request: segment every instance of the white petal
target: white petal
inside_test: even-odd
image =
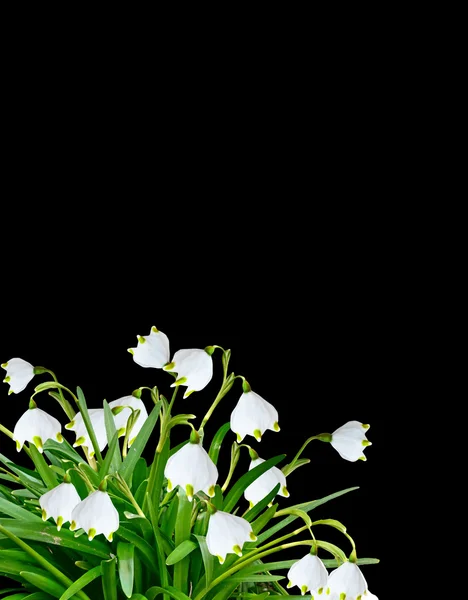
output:
[[[206,539],[209,552],[213,555],[218,556],[224,561],[226,554],[234,552],[233,547],[238,546],[242,549],[244,543],[251,540],[252,529],[250,523],[242,518],[219,510],[210,517]]]
[[[236,406],[231,414],[231,430],[238,435],[238,441],[240,441],[247,435],[254,435],[254,430],[259,430],[261,435],[268,429],[273,431],[277,431],[275,425],[278,421],[278,413],[275,407],[254,392],[250,391],[242,394]]]
[[[354,462],[363,456],[363,452],[366,446],[362,444],[366,439],[366,428],[359,421],[350,421],[333,432],[331,444],[344,459]],[[365,445],[371,445],[369,443]]]
[[[286,488],[286,478],[280,469],[272,467],[258,478],[245,489],[244,495],[247,500],[253,504],[255,504],[262,500],[279,482],[280,484],[278,494],[285,497],[289,495],[284,493],[284,488]],[[251,461],[249,470],[264,462],[264,459],[258,458]]]
[[[53,439],[57,441],[58,437],[61,432],[61,425],[58,420],[41,409],[37,408],[33,408],[26,411],[19,419],[15,426],[13,434],[13,438],[21,448],[25,441],[34,442],[34,437],[40,437],[43,444],[49,439]],[[41,453],[42,448],[38,448]]]
[[[119,515],[108,494],[99,490],[96,490],[74,508],[72,512],[72,519],[75,523],[77,528],[81,528],[88,533],[90,529],[96,529],[96,535],[103,533],[108,539],[119,527]]]
[[[294,586],[295,584],[300,588],[305,585],[312,593],[316,593],[321,588],[325,588],[327,583],[328,573],[323,563],[319,558],[308,553],[291,567],[288,573],[288,578]]]
[[[171,483],[173,487],[180,485],[185,492],[186,486],[191,485],[195,494],[201,490],[208,494],[211,487],[216,484],[218,477],[218,471],[216,466],[211,459],[208,454],[200,444],[194,444],[190,442],[185,445],[168,459],[164,472],[165,476]]]
[[[95,433],[100,452],[107,446],[107,437],[105,425],[104,409],[89,409],[88,412],[93,429]],[[78,412],[75,416],[72,422],[72,425],[67,425],[66,428],[76,432],[76,441],[83,437],[85,440],[81,445],[88,447],[90,455],[93,456],[94,452],[93,446],[88,434],[81,412]]]
[[[213,374],[213,363],[212,358],[205,350],[199,349],[185,349],[175,352],[172,362],[174,365],[170,370],[176,372],[179,380],[184,377],[188,380],[181,385],[187,385],[187,390],[184,396],[185,398],[190,391],[201,391],[210,381]],[[172,388],[176,384],[172,384]]]
[[[51,517],[57,522],[58,517],[62,517],[64,523],[71,521],[71,516],[73,509],[82,501],[73,484],[63,482],[63,483],[44,494],[39,499],[40,508],[45,510],[47,514],[47,518]]]
[[[367,584],[363,575],[358,566],[355,563],[347,562],[331,572],[328,579],[328,587],[330,588],[331,600],[332,600],[334,594],[338,599],[341,593],[345,593],[347,599],[353,600],[358,596],[363,594],[367,588]]]
[[[141,410],[137,420],[134,424],[130,435],[132,440],[137,436],[148,416],[147,410],[142,400],[131,395],[129,396],[125,396],[109,403],[111,409],[118,406],[128,406],[135,410]],[[122,429],[126,430],[128,420],[132,412],[130,408],[125,408],[114,417],[115,424],[117,431]]]
[[[162,368],[167,362],[168,364],[170,354],[168,337],[162,332],[152,328],[148,336],[142,336],[145,341],[142,343],[139,338],[137,348],[131,348],[134,361],[139,365],[146,368]]]
[[[364,593],[363,599],[361,600],[379,600],[377,596],[373,594],[368,590]]]
[[[8,361],[4,367],[6,370],[6,377],[9,378],[10,392],[18,393],[24,390],[27,385],[32,379],[34,376],[34,366],[20,358],[13,358]]]

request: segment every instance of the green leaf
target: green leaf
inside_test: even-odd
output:
[[[56,598],[60,598],[65,591],[65,587],[64,587],[55,581],[51,579],[49,575],[44,576],[30,571],[21,571],[20,576],[28,582],[35,586],[37,588],[55,597]]]
[[[175,494],[172,500],[164,513],[163,513],[161,521],[161,529],[167,536],[172,537],[173,532],[174,532],[178,509],[178,498]]]
[[[175,541],[176,547],[189,539],[190,535],[191,514],[192,502],[189,502],[184,491],[179,486],[178,499],[179,497],[178,512],[175,529]],[[175,588],[185,593],[188,591],[188,583],[189,557],[186,557],[175,564],[174,569],[173,583]]]
[[[224,580],[224,583],[232,583],[236,582],[238,583],[261,582],[267,582],[278,581],[285,578],[284,576],[262,575],[241,575],[239,570],[239,574],[234,575]]]
[[[223,510],[223,502],[224,504],[223,494],[221,488],[218,483],[215,486],[215,495],[211,500],[211,501],[217,510]]]
[[[144,481],[147,480],[147,464],[145,459],[142,457],[138,459],[133,472],[131,489],[134,493]]]
[[[290,508],[297,508],[307,512],[309,512],[315,508],[329,501],[359,488],[357,487],[352,487],[329,495],[320,499],[309,502],[298,504]],[[290,515],[260,535],[254,543],[255,545],[259,545],[299,517],[294,515]],[[266,463],[262,463],[261,466]]]
[[[344,533],[346,532],[346,527],[340,522],[334,519],[321,519],[323,520],[314,521],[311,526],[322,525],[327,525],[335,528]]]
[[[158,419],[162,402],[160,400],[154,407],[148,417],[129,450],[128,453],[119,470],[120,473],[127,483],[129,483],[134,469],[152,433]]]
[[[208,454],[211,459],[216,466],[218,459],[220,450],[225,436],[230,429],[230,422],[227,422],[219,428],[212,441],[210,447]]]
[[[177,546],[175,548],[173,552],[167,557],[166,561],[166,565],[171,565],[175,564],[181,560],[189,554],[198,547],[196,543],[191,540],[187,539]]]
[[[119,577],[122,589],[127,598],[131,597],[133,592],[134,576],[134,549],[135,547],[132,543],[118,542],[117,547],[117,553]]]
[[[263,499],[256,504],[243,516],[248,522],[252,522],[255,518],[276,496],[280,488],[280,483],[278,483]]]
[[[0,498],[0,512],[22,522],[26,521],[38,523],[42,524],[42,519],[38,515],[31,512],[11,502],[4,499]]]
[[[54,474],[50,469],[45,460],[42,454],[39,452],[34,444],[30,443],[29,446],[30,454],[36,468],[44,483],[47,487],[49,491],[50,490],[57,486],[58,482]]]
[[[347,562],[347,557],[343,551],[340,548],[333,544],[328,542],[317,540],[317,545],[322,548],[326,550],[335,556],[335,558],[339,558],[342,562]]]
[[[75,465],[83,461],[83,457],[75,451],[73,447],[64,439],[62,443],[49,439],[44,444],[44,450],[52,453],[60,458],[72,461]]]
[[[205,585],[207,586],[211,583],[213,574],[214,562],[214,556],[209,552],[206,541],[206,537],[199,535],[195,535],[199,545],[201,552],[203,560],[205,571]]]
[[[29,597],[27,592],[20,592],[18,593],[17,593],[7,596],[4,597],[4,600],[23,600],[27,597]],[[50,598],[50,596],[47,597]]]
[[[110,408],[106,400],[104,400],[103,403],[104,413],[106,432],[108,443],[110,449],[110,443],[115,433],[117,433],[114,417]],[[111,468],[113,473],[119,470],[122,462],[121,456],[120,447],[116,446],[112,455],[111,456]],[[108,454],[106,454],[107,459]],[[109,449],[107,452],[109,453]]]
[[[156,554],[156,550],[147,542],[137,534],[121,525],[114,535],[118,536],[135,545],[139,552],[143,561],[152,572],[157,559]]]
[[[79,578],[64,592],[60,598],[60,600],[67,600],[73,596],[77,592],[83,589],[88,584],[96,579],[101,576],[101,565],[98,565],[85,573]]]
[[[286,508],[281,510],[276,513],[276,517],[291,514],[289,515],[294,515],[302,519],[309,528],[312,524],[312,522],[306,511],[293,507],[290,508]]]
[[[233,509],[247,487],[261,475],[284,459],[284,457],[287,455],[283,454],[269,459],[258,465],[240,477],[234,485],[225,499],[223,511],[229,512]]]
[[[116,559],[115,557],[110,560],[104,561],[101,562],[102,581],[102,585],[104,600],[117,600],[117,590],[116,567]]]
[[[26,596],[25,596],[23,600],[49,600],[53,597],[52,596],[44,592],[35,592]]]
[[[262,514],[258,518],[252,522],[252,528],[255,535],[258,535],[259,533],[274,516],[278,507],[277,503],[270,507]],[[251,547],[258,545],[258,538],[257,541],[252,543],[254,545]]]
[[[146,596],[143,595],[139,593],[135,593],[137,594],[133,594],[130,600],[147,600]]]
[[[176,600],[190,600],[190,598],[184,593],[172,586],[168,586],[164,588],[157,586],[153,586],[146,591],[145,595],[148,600],[153,600],[160,594],[167,594]]]
[[[102,463],[102,457],[94,430],[89,416],[86,400],[82,390],[78,385],[77,390],[77,394],[79,407],[88,435],[93,447],[96,459],[98,463]]]
[[[107,451],[106,456],[99,470],[99,475],[102,481],[109,472],[118,443],[118,436],[117,432],[115,432],[110,443]]]
[[[289,476],[294,470],[311,462],[311,460],[307,458],[303,458],[305,459],[298,459],[294,464],[288,463],[290,464],[286,465],[281,469],[285,476]]]

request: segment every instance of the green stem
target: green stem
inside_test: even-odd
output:
[[[297,461],[304,450],[311,441],[321,438],[318,436],[312,436],[306,440],[294,458],[289,464],[285,465],[282,469],[283,474],[286,476],[290,473],[296,462]]]
[[[232,383],[230,380],[231,375],[234,379],[238,376],[233,376],[233,374],[230,375],[228,379],[225,372],[224,374],[222,385],[220,390],[211,406],[205,415],[203,419],[201,424],[200,429],[203,429],[219,403],[229,390],[231,388],[225,390],[227,382],[230,387]]]
[[[76,414],[76,413],[71,405],[65,398],[63,394],[62,389],[64,389],[69,392],[74,399],[78,403],[76,396],[67,388],[59,383],[57,378],[54,372],[44,367],[37,367],[34,369],[41,373],[49,373],[53,379],[58,385],[57,387],[59,398],[53,397],[57,400],[64,411],[67,415],[70,420],[73,420]]]
[[[13,432],[12,432],[1,424],[0,425],[0,431],[2,432],[10,438],[13,439]]]
[[[179,387],[178,385],[174,390],[171,400],[166,412],[165,412],[164,416],[161,420],[161,432],[159,441],[156,450],[156,454],[160,454],[162,451],[167,438],[168,432],[168,424],[171,418],[171,409],[174,403]],[[152,464],[154,465],[155,460]]]
[[[146,519],[146,516],[136,501],[127,483],[121,476],[117,474],[116,480],[121,490],[127,497],[136,510],[138,515]]]

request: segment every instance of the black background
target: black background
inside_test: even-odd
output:
[[[261,443],[245,438],[264,459],[285,452],[289,461],[308,436],[323,432],[331,432],[351,419],[371,424],[368,437],[373,444],[366,450],[367,462],[345,462],[330,445],[315,441],[303,452],[312,462],[288,477],[289,499],[279,498],[280,507],[308,501],[354,485],[361,488],[316,509],[312,518],[334,518],[343,522],[356,541],[358,556],[383,558],[385,520],[383,478],[389,479],[384,460],[384,417],[392,404],[386,362],[387,310],[376,256],[356,241],[329,239],[326,253],[315,240],[310,243],[316,251],[290,243],[288,251],[273,244],[265,247],[255,241],[255,233],[241,226],[234,250],[250,245],[251,253],[241,266],[239,256],[223,253],[223,244],[200,240],[179,243],[182,253],[161,252],[157,232],[150,237],[148,224],[128,243],[93,240],[81,238],[74,254],[67,251],[62,261],[59,243],[44,260],[35,261],[32,253],[17,286],[10,289],[3,314],[0,359],[2,363],[16,356],[54,370],[60,382],[69,387],[81,386],[91,407],[100,407],[103,399],[114,400],[141,386],[157,386],[168,395],[172,378],[161,370],[145,369],[134,363],[126,348],[136,345],[136,334],[147,335],[153,324],[170,337],[171,355],[178,349],[216,344],[232,350],[231,370],[246,377],[253,390],[275,405],[279,413],[280,433],[266,432]],[[200,421],[218,390],[221,373],[220,354],[214,353],[215,375],[206,390],[176,401],[176,411],[195,413]],[[7,396],[8,384],[1,384],[2,423],[11,429],[26,407],[35,382],[46,379],[41,374],[21,394]],[[239,380],[217,409],[206,428],[207,440],[227,420],[242,390]],[[381,594],[382,564],[362,567],[372,592]],[[332,529],[322,527],[316,535],[350,550],[347,540]],[[233,434],[228,434],[220,463],[220,482],[224,481]],[[44,393],[38,405],[66,421],[52,399]],[[2,435],[1,451],[13,459],[17,457],[13,442]],[[307,552],[299,547],[282,558],[300,558]],[[236,475],[248,468],[247,454],[241,456]],[[182,426],[175,434],[175,441],[183,439],[189,429]],[[66,438],[74,441],[71,431]]]

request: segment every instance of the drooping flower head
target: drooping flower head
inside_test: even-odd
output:
[[[13,438],[16,443],[18,453],[21,449],[26,441],[33,443],[41,454],[43,451],[43,444],[49,439],[53,439],[62,442],[63,438],[61,434],[61,424],[57,419],[39,408],[35,407],[27,410],[20,418],[16,424],[13,433]]]
[[[163,332],[159,331],[153,326],[148,336],[137,336],[138,342],[137,347],[127,349],[133,356],[134,361],[139,365],[146,368],[161,368],[168,363],[170,354],[169,351],[169,342],[168,338]]]
[[[363,453],[364,449],[372,443],[366,439],[366,431],[371,427],[367,424],[363,424],[357,421],[350,421],[335,431],[332,435],[331,444],[345,460],[354,462],[358,460],[367,460]]]
[[[218,510],[210,515],[206,541],[209,552],[213,555],[218,557],[220,564],[224,563],[227,553],[235,553],[239,556],[242,556],[242,548],[244,543],[248,541],[255,541],[256,537],[249,522],[246,519]]]
[[[330,590],[330,594],[326,600],[357,600],[359,596],[362,596],[367,589],[367,583],[360,569],[355,563],[347,561],[331,572],[329,576],[327,586]]]
[[[81,412],[78,412],[72,421],[65,426],[65,428],[74,431],[76,435],[76,440],[73,446],[86,446],[91,457],[95,454],[93,446],[88,434]],[[99,449],[101,451],[107,446],[107,438],[105,424],[104,409],[89,409],[88,412],[92,426],[94,430]]]
[[[125,435],[128,422],[133,410],[139,410],[140,413],[132,428],[128,444],[129,448],[141,429],[148,416],[147,410],[142,400],[132,395],[129,395],[110,402],[108,406],[112,409],[119,407],[125,407],[121,411],[114,415],[114,420],[116,428],[119,434],[119,437]]]
[[[163,368],[168,371],[173,371],[177,373],[178,378],[170,387],[180,385],[188,386],[183,397],[185,398],[193,392],[202,390],[211,380],[213,373],[213,361],[211,355],[207,350],[197,349],[183,349],[175,353],[171,363],[168,364]]]
[[[6,376],[3,382],[9,383],[10,387],[9,394],[22,392],[34,376],[34,367],[28,362],[20,358],[13,358],[1,365],[6,371]]]
[[[71,521],[72,510],[82,501],[74,486],[71,482],[64,482],[42,495],[39,499],[39,503],[42,510],[42,517],[44,521],[51,517],[53,518],[57,525],[57,529],[60,531],[62,524]]]
[[[231,430],[236,433],[238,442],[242,441],[246,435],[253,435],[259,442],[263,434],[267,429],[277,432],[280,430],[278,423],[278,413],[274,406],[252,391],[244,391],[232,413],[230,421],[231,425]]]
[[[259,502],[272,491],[279,482],[280,484],[278,494],[284,497],[289,497],[289,493],[286,486],[286,478],[282,471],[276,467],[273,467],[261,475],[245,489],[244,496],[249,502],[251,507]],[[252,459],[248,470],[250,470],[266,461],[258,456]]]
[[[198,434],[192,434],[191,440],[169,458],[166,464],[164,474],[168,481],[168,492],[174,487],[180,485],[187,495],[188,500],[191,501],[195,492],[203,491],[212,498],[215,494],[215,487],[218,477],[218,471],[216,466],[200,443],[196,441]]]
[[[113,533],[119,529],[119,515],[110,498],[107,491],[96,490],[90,494],[87,498],[82,501],[73,509],[70,530],[81,528],[88,534],[88,539],[91,540],[98,534],[104,534],[109,541],[112,541]]]
[[[310,590],[311,595],[317,594],[318,595],[324,594],[323,598],[327,598],[326,593],[328,573],[322,561],[315,555],[309,553],[293,565],[288,572],[288,576],[289,582],[287,588],[297,585],[300,589],[303,596]]]

